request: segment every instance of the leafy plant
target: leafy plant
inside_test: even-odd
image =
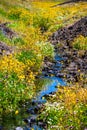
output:
[[[44,32],[48,30],[51,25],[51,19],[47,18],[49,17],[45,18],[44,16],[40,15],[35,15],[33,18],[33,26],[38,27],[40,28],[42,32]]]
[[[54,54],[54,49],[53,45],[50,44],[52,43],[46,42],[42,42],[44,41],[40,42],[36,42],[38,43],[36,44],[40,49],[42,53],[42,54],[44,58],[45,56],[53,58]]]
[[[18,9],[14,8],[16,9],[12,8],[8,13],[8,18],[15,20],[21,19],[20,18],[21,13],[22,13],[20,8]]]
[[[82,36],[80,36],[76,38],[75,39],[73,43],[74,47],[75,48],[79,50],[87,50],[87,37]]]

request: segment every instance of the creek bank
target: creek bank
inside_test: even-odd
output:
[[[73,48],[72,43],[72,42],[77,36],[82,35],[85,37],[87,36],[87,17],[83,17],[85,18],[82,18],[78,21],[72,25],[67,27],[62,28],[55,32],[53,34],[49,39],[52,44],[54,45],[55,49],[55,53],[58,53],[62,58],[62,60],[60,61],[54,60],[53,62],[49,61],[48,62],[48,58],[45,58],[44,62],[44,66],[43,71],[45,71],[45,75],[50,75],[52,74],[56,76],[57,77],[65,78],[69,83],[72,82],[79,82],[80,79],[80,82],[82,77],[84,80],[83,82],[82,80],[82,85],[86,85],[87,81],[87,50],[83,50],[82,52],[77,50]],[[60,63],[61,65],[62,63],[62,68],[60,69],[58,69]]]
[[[14,52],[12,47],[7,45],[4,43],[0,41],[0,55],[9,55],[13,53]]]
[[[40,78],[39,76],[38,79],[43,80],[47,80],[46,84],[44,85],[43,85],[42,89],[37,92],[36,93],[35,99],[34,97],[32,100],[33,101],[28,102],[27,107],[28,105],[28,108],[26,112],[29,114],[29,117],[24,119],[24,122],[27,124],[26,129],[24,127],[24,130],[30,130],[33,128],[34,130],[38,129],[39,130],[47,130],[47,124],[44,120],[44,119],[42,120],[38,118],[40,115],[41,111],[43,111],[44,107],[44,103],[48,102],[47,101],[46,98],[52,95],[57,91],[57,87],[58,85],[65,86],[66,84],[62,79],[54,76],[44,76],[43,72],[41,76],[40,74]]]
[[[4,22],[6,23],[1,23],[0,26],[0,30],[4,35],[10,39],[11,39],[17,36],[17,34],[8,27],[6,26],[10,24],[9,22]]]
[[[1,23],[0,26],[0,31],[3,35],[11,40],[12,40],[12,39],[17,37],[17,34],[12,30],[8,27],[6,26],[12,23],[6,22],[5,23]],[[1,41],[0,42],[0,54],[1,56],[6,55],[8,55],[13,54],[16,47],[14,46],[10,46],[5,43]]]

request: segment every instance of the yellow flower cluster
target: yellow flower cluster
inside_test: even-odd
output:
[[[7,56],[4,56],[0,61],[1,66],[0,67],[0,71],[3,73],[8,73],[9,74],[13,72],[17,74],[17,75],[20,80],[24,79],[29,83],[33,83],[33,82],[35,78],[35,74],[37,74],[32,72],[32,67],[33,67],[35,63],[33,60],[33,62],[30,60],[26,61],[26,65],[22,62],[20,62],[15,58],[11,55]]]
[[[63,88],[59,88],[58,93],[59,93],[59,97],[61,100],[62,101],[63,101],[65,105],[68,109],[73,108],[76,104],[80,103],[78,104],[82,103],[86,104],[87,102],[87,89],[85,88],[83,88],[74,86],[72,87],[65,87],[62,89]]]
[[[73,46],[78,49],[83,50],[87,50],[87,37],[85,37],[81,35],[79,36],[78,37],[74,39]]]
[[[25,65],[21,62],[20,62],[11,55],[7,56],[4,56],[0,61],[0,71],[9,73],[14,72],[16,73],[19,78],[20,79],[24,79],[25,78],[24,73]]]

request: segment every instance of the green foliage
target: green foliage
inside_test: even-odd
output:
[[[37,72],[37,71],[40,67],[42,62],[42,58],[38,56],[39,55],[32,50],[27,51],[29,50],[27,50],[23,50],[25,51],[21,51],[21,53],[17,55],[17,59],[20,61],[22,61],[27,67],[27,71],[30,66],[31,71],[36,72]]]
[[[6,12],[1,8],[0,9],[0,13],[2,16],[6,16]]]
[[[0,72],[0,81],[2,81],[0,84],[0,115],[1,115],[14,112],[19,109],[20,103],[24,102],[30,98],[31,98],[33,94],[32,90],[33,88],[33,84],[32,86],[28,86],[24,80],[19,80],[18,75],[17,77],[16,73],[6,74],[1,74]]]
[[[82,122],[82,127],[87,127],[87,105],[85,104],[81,104],[81,105],[78,110],[78,119],[79,117],[81,124]]]
[[[0,84],[0,114],[4,112],[5,113],[11,112],[16,110],[18,108],[18,104],[20,100],[26,100],[24,99],[28,98],[28,93],[26,97],[25,96],[25,89],[26,85],[23,81],[19,81],[17,75],[15,73],[9,74],[11,75],[5,74],[1,74],[0,72],[0,79],[2,82]]]
[[[47,31],[51,25],[51,19],[47,17],[48,18],[43,17],[45,16],[39,15],[38,14],[34,16],[33,19],[33,26],[35,27],[39,27],[43,33],[44,32]]]
[[[82,36],[78,36],[80,37],[75,38],[73,44],[74,48],[78,49],[79,50],[87,50],[87,37]]]
[[[8,18],[11,19],[16,20],[20,19],[21,12],[20,8],[19,10],[15,8],[16,9],[12,9],[8,14]]]
[[[0,32],[0,41],[8,43],[10,43],[11,40],[7,38],[3,32],[1,30]]]
[[[18,38],[13,38],[12,40],[12,44],[15,45],[24,45],[25,44],[24,40],[20,37],[16,37]]]
[[[18,57],[19,61],[22,61],[24,64],[26,61],[27,60],[32,60],[34,58],[35,60],[36,56],[32,50],[30,51],[31,50],[28,51],[24,50],[26,51],[22,51],[20,55]]]
[[[37,42],[37,45],[40,49],[42,53],[42,54],[44,57],[47,56],[52,58],[54,55],[54,49],[53,44],[52,46],[49,42],[45,42],[41,41],[43,42]]]

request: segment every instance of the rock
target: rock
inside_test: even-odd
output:
[[[63,78],[65,74],[63,73],[57,73],[56,76],[62,78]]]
[[[52,62],[48,62],[50,61],[46,62],[47,67],[48,66],[52,66]]]
[[[8,55],[14,52],[14,49],[13,51],[12,47],[9,46],[2,42],[0,42],[0,54],[3,55]]]
[[[30,122],[31,124],[30,119],[24,119],[24,122],[30,124]]]
[[[31,130],[31,127],[25,127],[24,130]]]
[[[54,73],[52,69],[47,71],[49,72],[48,73],[54,74],[52,73]]]
[[[55,38],[57,42],[55,43],[59,42],[61,42],[65,43],[65,47],[64,45],[65,48],[67,44],[68,47],[71,47],[71,43],[70,45],[71,41],[75,40],[73,39],[79,35],[82,35],[86,37],[87,35],[87,16],[83,18],[82,18],[78,21],[72,25],[67,27],[62,28],[55,32],[53,34],[49,39],[50,39],[51,42],[52,40],[52,44],[54,40],[55,42]]]
[[[32,107],[28,109],[27,108],[27,112],[31,114],[35,114],[35,112],[33,108]]]
[[[36,116],[31,116],[30,119],[31,123],[35,123],[36,121]]]
[[[23,128],[22,127],[19,127],[15,128],[15,130],[23,130]]]
[[[39,121],[38,124],[39,126],[45,129],[47,128],[47,124],[45,122],[41,121]]]
[[[2,33],[6,36],[11,39],[16,36],[16,33],[14,32],[9,28],[6,26],[10,23],[5,22],[7,23],[4,23],[0,24],[0,31],[2,31]]]
[[[36,120],[37,116],[35,115],[33,115],[28,118],[29,119],[24,119],[24,123],[25,121],[29,126],[30,124],[30,128],[32,124],[36,122]]]

